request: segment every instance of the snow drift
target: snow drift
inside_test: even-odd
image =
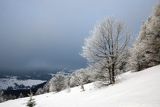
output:
[[[111,85],[107,87],[99,89],[94,88],[94,83],[88,84],[84,86],[86,91],[81,92],[81,91],[80,87],[78,87],[72,88],[70,92],[67,90],[57,93],[49,93],[41,95],[35,96],[34,96],[36,103],[36,107],[160,107],[160,65],[150,68],[149,68],[140,72],[134,72],[136,73],[128,72],[123,74],[118,77],[118,81],[115,85]],[[0,103],[0,107],[26,107],[26,104],[29,98],[22,98],[20,99],[12,100],[2,103]]]

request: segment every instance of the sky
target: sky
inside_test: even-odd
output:
[[[95,24],[100,21],[105,17],[112,17],[117,20],[124,22],[131,33],[135,38],[137,36],[139,31],[142,24],[151,13],[153,11],[153,7],[160,1],[158,0],[0,0],[0,71],[7,70],[18,70],[22,71],[36,69],[53,69],[57,68],[74,69],[78,69],[87,65],[86,60],[80,56],[85,37],[88,37]]]

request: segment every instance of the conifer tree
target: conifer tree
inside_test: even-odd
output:
[[[160,64],[160,4],[158,5],[157,5],[152,16],[148,18],[146,22],[143,25],[139,34],[139,36],[136,42],[130,52],[131,54],[131,58],[130,56],[129,61],[130,69],[132,70],[139,71],[146,68],[154,66]]]
[[[36,104],[35,99],[31,96],[33,96],[32,91],[29,95],[30,98],[27,103],[27,107],[34,107]]]

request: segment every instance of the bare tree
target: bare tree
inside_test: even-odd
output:
[[[127,32],[125,32],[124,26],[125,25],[112,19],[106,18],[99,24],[98,25],[97,24],[92,32],[91,36],[88,37],[85,41],[83,48],[82,56],[88,60],[90,64],[100,63],[98,64],[101,65],[101,69],[104,69],[105,71],[109,76],[110,85],[115,83],[115,80],[116,70],[120,68],[120,67],[126,59],[126,56],[128,48],[127,47],[129,42],[129,38],[130,34]]]

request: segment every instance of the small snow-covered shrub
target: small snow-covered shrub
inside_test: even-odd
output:
[[[34,107],[36,104],[35,99],[31,97],[33,97],[33,94],[31,92],[29,96],[30,98],[27,103],[27,107]]]

